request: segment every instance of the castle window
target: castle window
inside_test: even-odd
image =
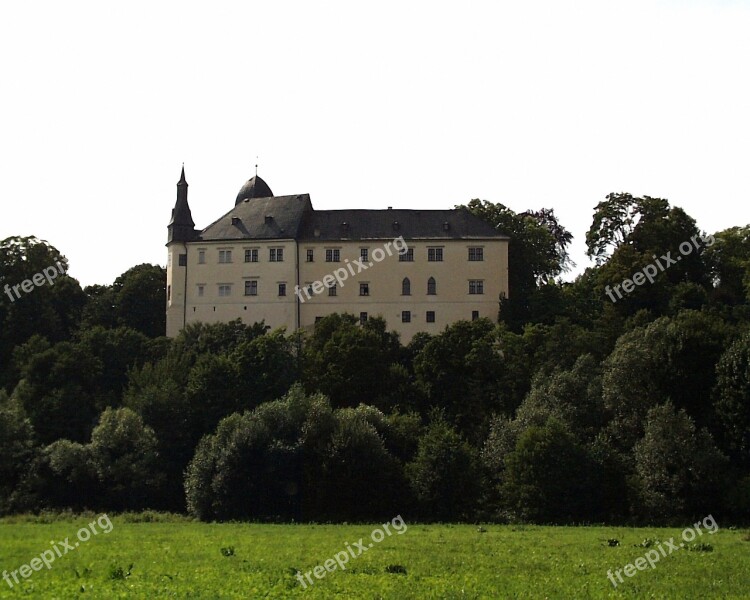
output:
[[[187,254],[180,254],[179,257],[179,266],[187,266]]]
[[[474,295],[480,295],[484,293],[483,284],[483,280],[469,280],[469,294]]]
[[[244,254],[244,260],[246,263],[253,262],[258,262],[258,248],[254,249],[245,249]]]
[[[369,259],[369,252],[368,248],[360,248],[360,260],[363,262],[367,262]]]
[[[427,311],[426,314],[426,322],[429,323],[434,323],[435,321],[435,312],[433,311]]]
[[[258,284],[257,280],[248,280],[244,282],[244,288],[245,286],[244,292],[245,296],[257,296],[258,290]]]
[[[335,283],[328,287],[328,295],[329,297],[333,297],[337,296],[337,287]]]
[[[203,297],[204,296],[205,286],[203,285],[198,285],[197,288],[197,294],[199,297]]]
[[[402,281],[402,295],[407,296],[411,295],[411,289],[410,282],[409,278],[404,278]]]
[[[283,248],[269,248],[269,262],[283,262]]]
[[[414,260],[414,252],[413,248],[408,248],[405,253],[401,254],[399,254],[399,262],[413,262]]]
[[[204,249],[200,249],[199,251],[198,249],[198,264],[205,264],[206,262],[206,252]]]
[[[314,262],[314,249],[310,248],[306,250],[306,262]]]
[[[219,250],[219,264],[225,264],[232,263],[232,250]]]
[[[365,282],[361,282],[363,283],[360,283],[360,296],[369,296],[370,292],[369,287],[369,283]]]
[[[443,262],[443,247],[436,247],[434,248],[428,248],[428,262]]]
[[[469,247],[468,250],[468,261],[483,261],[483,247]]]
[[[430,277],[428,280],[427,285],[427,294],[430,295],[436,295],[436,281],[434,277]]]
[[[402,311],[402,323],[410,323],[411,321],[411,312],[409,311]]]
[[[326,251],[326,262],[340,262],[340,250],[336,249],[328,248]]]
[[[231,284],[219,284],[218,289],[218,293],[219,297],[229,297],[231,294]]]
[[[368,319],[368,313],[366,312],[360,312],[359,319],[361,325],[362,323],[362,325],[366,323]]]
[[[479,311],[475,310],[476,311],[472,311],[472,316],[471,320],[474,321],[478,320],[479,318]]]
[[[278,296],[282,297],[287,295],[286,294],[286,283],[279,283],[278,286]]]

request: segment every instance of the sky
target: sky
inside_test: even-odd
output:
[[[612,191],[661,197],[686,210],[708,233],[750,222],[750,2],[712,1],[432,2],[251,2],[44,2],[1,3],[0,9],[0,238],[34,235],[51,243],[69,259],[70,274],[84,285],[111,284],[118,275],[143,262],[166,265],[167,226],[184,162],[193,217],[199,230],[230,210],[243,183],[257,171],[277,195],[309,193],[315,209],[384,208],[446,209],[476,198],[502,203],[516,211],[551,207],[574,237],[571,254],[578,266],[567,278],[594,264],[585,255],[585,238],[596,204]]]

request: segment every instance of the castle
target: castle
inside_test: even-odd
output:
[[[406,344],[418,332],[438,333],[452,322],[483,317],[497,320],[500,298],[508,293],[508,238],[465,209],[439,210],[410,210],[389,208],[381,210],[314,210],[308,194],[274,196],[269,186],[256,174],[241,187],[232,209],[202,230],[196,230],[188,202],[188,186],[183,168],[177,187],[177,198],[168,227],[167,302],[167,336],[174,337],[188,322],[223,322],[239,318],[249,324],[262,321],[271,328],[286,327],[288,331],[311,328],[318,319],[336,312],[352,312],[362,321],[380,315]]]

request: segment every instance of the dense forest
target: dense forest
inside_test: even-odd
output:
[[[406,346],[380,317],[363,323],[348,313],[326,317],[306,334],[267,329],[263,323],[190,324],[176,339],[165,339],[165,269],[141,264],[120,275],[111,286],[85,287],[66,274],[21,296],[0,294],[0,514],[48,509],[123,511],[147,509],[185,511],[203,520],[354,521],[402,515],[409,521],[523,521],[543,523],[622,522],[664,523],[712,515],[722,522],[747,521],[750,516],[750,226],[705,233],[687,213],[663,199],[612,193],[597,205],[585,242],[594,264],[570,283],[560,278],[571,266],[568,250],[572,237],[550,209],[516,213],[502,205],[472,199],[467,208],[510,237],[510,293],[498,305],[498,319],[456,322],[437,335],[419,334]],[[11,237],[0,242],[0,289],[7,289],[66,259],[54,246],[35,238]]]

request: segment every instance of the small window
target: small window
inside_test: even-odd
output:
[[[430,277],[428,280],[427,285],[427,294],[430,295],[436,295],[436,281],[434,277]]]
[[[187,254],[180,254],[179,257],[179,266],[187,266]]]
[[[443,248],[428,248],[428,262],[443,262]]]
[[[257,296],[258,290],[258,280],[249,280],[245,282],[245,296]]]
[[[332,284],[332,285],[328,287],[328,295],[329,297],[333,297],[337,296],[337,288],[336,284]]]
[[[407,296],[411,295],[411,291],[410,280],[409,278],[404,278],[402,281],[402,295]]]
[[[399,262],[413,262],[414,260],[414,249],[412,248],[408,248],[405,253],[401,254],[399,254]]]
[[[426,314],[426,322],[429,323],[434,323],[435,321],[435,311],[427,311]]]
[[[232,263],[232,250],[219,250],[219,264],[225,264]]]
[[[246,263],[254,262],[258,262],[258,249],[245,249],[245,253],[244,259]]]
[[[198,264],[205,264],[206,262],[206,250],[202,249],[198,251]]]
[[[369,259],[369,252],[368,248],[360,248],[360,260],[363,262],[367,262]]]
[[[328,248],[330,249],[326,249],[326,262],[340,262],[340,249],[334,249]]]
[[[283,248],[269,248],[269,262],[283,262]]]
[[[360,324],[364,324],[367,322],[368,318],[368,313],[366,312],[360,312],[359,318]]]
[[[469,247],[468,250],[468,261],[483,261],[483,247]]]
[[[282,297],[287,295],[286,294],[286,283],[279,283],[278,286],[278,296]]]
[[[227,297],[231,295],[231,284],[220,284],[218,287],[218,293],[219,297]]]
[[[205,286],[203,285],[198,285],[197,288],[197,294],[199,297],[203,297],[204,295],[205,290]]]
[[[314,262],[314,249],[310,248],[306,250],[306,262]]]
[[[474,321],[478,320],[479,318],[479,311],[475,310],[476,311],[472,311],[472,315],[471,320]]]
[[[321,316],[316,316],[315,319],[315,323],[317,323],[323,319],[323,317]]]
[[[361,282],[363,283],[360,283],[360,296],[369,296],[370,294],[369,283],[365,282]]]
[[[411,321],[411,312],[409,311],[402,311],[402,323],[410,323]]]
[[[483,288],[483,280],[469,280],[469,294],[474,295],[480,295],[484,293]]]

